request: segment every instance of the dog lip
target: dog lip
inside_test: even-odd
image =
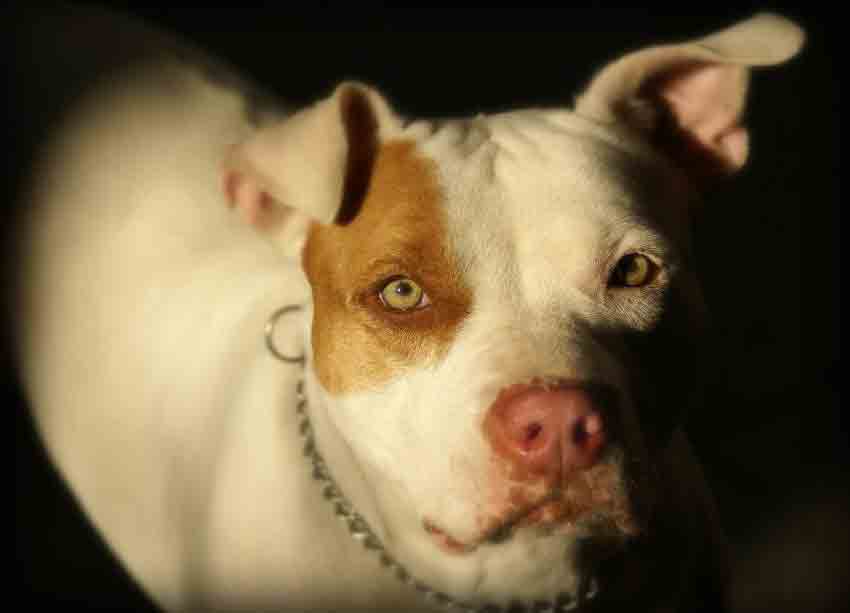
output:
[[[446,552],[452,554],[465,554],[473,551],[478,547],[477,543],[469,544],[463,542],[456,539],[440,528],[433,522],[427,518],[423,520],[423,529],[436,541],[437,545]]]
[[[548,521],[541,517],[536,516],[545,513],[545,508],[551,504],[557,504],[561,497],[561,489],[555,488],[535,502],[524,506],[516,511],[506,514],[482,535],[480,542],[498,543],[508,538],[515,527],[526,524],[535,524],[542,525],[563,523],[558,519]]]
[[[540,500],[528,505],[517,511],[507,514],[477,537],[470,542],[464,542],[453,537],[431,520],[427,518],[422,521],[423,528],[436,542],[441,549],[452,554],[467,554],[476,550],[480,545],[485,543],[496,544],[507,539],[515,527],[521,524],[535,513],[542,510],[550,503],[557,503],[560,496],[560,491],[555,490],[542,497]],[[560,520],[548,521],[541,519],[530,522],[535,524],[560,523]]]

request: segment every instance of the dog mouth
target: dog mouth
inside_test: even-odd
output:
[[[441,550],[447,553],[456,555],[469,554],[477,550],[483,544],[498,544],[509,540],[516,529],[525,526],[538,526],[542,528],[555,526],[559,523],[556,518],[560,513],[562,505],[554,495],[549,495],[537,503],[520,511],[509,512],[501,520],[491,521],[490,526],[478,536],[466,542],[454,537],[432,520],[427,518],[423,520],[423,528]]]
[[[612,589],[617,593],[619,588],[632,589],[646,581],[645,570],[635,566],[635,558],[644,559],[643,553],[646,549],[646,534],[631,527],[625,528],[612,517],[609,509],[586,510],[578,514],[572,513],[561,492],[553,491],[534,503],[505,515],[500,520],[492,522],[486,531],[469,540],[463,541],[454,537],[432,520],[425,518],[422,523],[424,531],[439,550],[450,556],[468,556],[485,546],[509,546],[518,530],[532,531],[531,538],[560,539],[563,544],[563,555],[575,560],[575,571],[578,582],[574,590],[559,593],[544,610],[563,611],[583,610],[587,602],[607,598]],[[533,606],[529,608],[517,607],[516,611],[537,610]],[[527,541],[526,534],[520,537],[520,542]]]
[[[561,511],[561,504],[557,501],[549,501],[516,516],[508,518],[482,535],[466,542],[453,537],[449,532],[441,528],[434,522],[428,519],[423,520],[423,528],[438,548],[445,553],[452,555],[464,555],[471,554],[484,545],[498,545],[509,541],[517,529],[528,527],[536,527],[545,531],[556,531],[561,526],[566,533],[573,524],[569,524],[553,519],[546,518],[558,515]]]
[[[630,499],[619,485],[621,481],[613,464],[605,463],[578,475],[573,475],[569,482],[548,488],[511,487],[498,507],[478,520],[479,530],[471,538],[461,539],[433,518],[424,517],[422,527],[436,546],[445,553],[456,555],[471,554],[484,545],[497,545],[509,542],[519,529],[535,530],[540,537],[564,537],[601,536],[608,540],[633,540],[641,536],[645,529],[646,518],[639,518],[633,511]]]
[[[553,517],[558,514],[560,504],[555,494],[550,494],[538,502],[518,511],[509,511],[501,519],[488,521],[488,526],[481,534],[466,542],[456,538],[428,517],[423,520],[423,528],[442,551],[451,554],[468,554],[474,552],[483,544],[497,544],[507,541],[517,527],[536,525],[543,527],[552,525],[558,522]]]

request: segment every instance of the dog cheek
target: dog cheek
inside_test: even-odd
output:
[[[682,424],[689,409],[696,404],[703,383],[709,355],[705,309],[696,283],[691,279],[681,279],[666,295],[660,318],[652,330],[646,333],[630,335],[625,339],[630,365],[628,369],[641,427],[649,450],[659,450],[666,448],[674,431]]]
[[[319,381],[328,393],[336,396],[361,391],[376,389],[400,376],[409,361],[393,358],[379,338],[348,313],[344,306],[331,298],[314,301],[314,318],[312,326],[312,339],[315,371]]]

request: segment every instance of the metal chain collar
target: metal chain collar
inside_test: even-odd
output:
[[[347,526],[350,536],[361,543],[366,550],[378,556],[380,564],[393,574],[401,582],[414,588],[427,603],[440,610],[473,613],[557,613],[574,611],[582,604],[596,597],[598,591],[595,580],[587,582],[580,588],[578,599],[566,594],[553,601],[536,601],[532,603],[514,602],[507,605],[491,604],[475,605],[462,602],[434,589],[412,576],[403,566],[390,555],[364,518],[355,510],[331,475],[326,463],[317,447],[312,426],[307,412],[308,402],[304,387],[304,381],[301,377],[296,384],[296,412],[299,422],[298,428],[303,442],[303,455],[309,459],[313,479],[321,484],[322,497],[334,508],[335,516]],[[288,363],[306,363],[303,356],[297,358],[282,355],[276,348],[272,339],[274,328],[281,315],[299,310],[299,306],[278,308],[270,317],[265,330],[266,345],[273,356]]]

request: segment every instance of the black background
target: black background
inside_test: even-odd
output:
[[[838,407],[839,349],[839,71],[830,16],[811,9],[773,7],[803,24],[810,36],[804,53],[786,66],[755,72],[748,114],[752,135],[751,162],[735,181],[712,192],[696,226],[699,265],[720,351],[703,408],[691,415],[687,426],[716,495],[735,558],[737,613],[841,610],[850,582],[850,501],[847,488],[847,418]],[[596,69],[623,52],[643,45],[700,36],[753,13],[751,8],[687,10],[640,8],[625,9],[437,8],[401,11],[368,7],[301,10],[281,2],[271,6],[248,8],[125,6],[125,10],[179,33],[241,68],[246,74],[297,106],[327,94],[340,79],[357,78],[377,86],[407,116],[450,116],[525,106],[568,104]],[[149,610],[150,604],[121,572],[47,462],[32,429],[9,364],[4,364],[4,388],[15,423],[15,568],[13,592],[26,597],[29,606],[44,604],[93,609]],[[9,74],[11,149],[8,192],[12,195],[44,125],[20,81],[31,77],[13,69]],[[12,13],[11,27],[25,28],[26,20]]]

